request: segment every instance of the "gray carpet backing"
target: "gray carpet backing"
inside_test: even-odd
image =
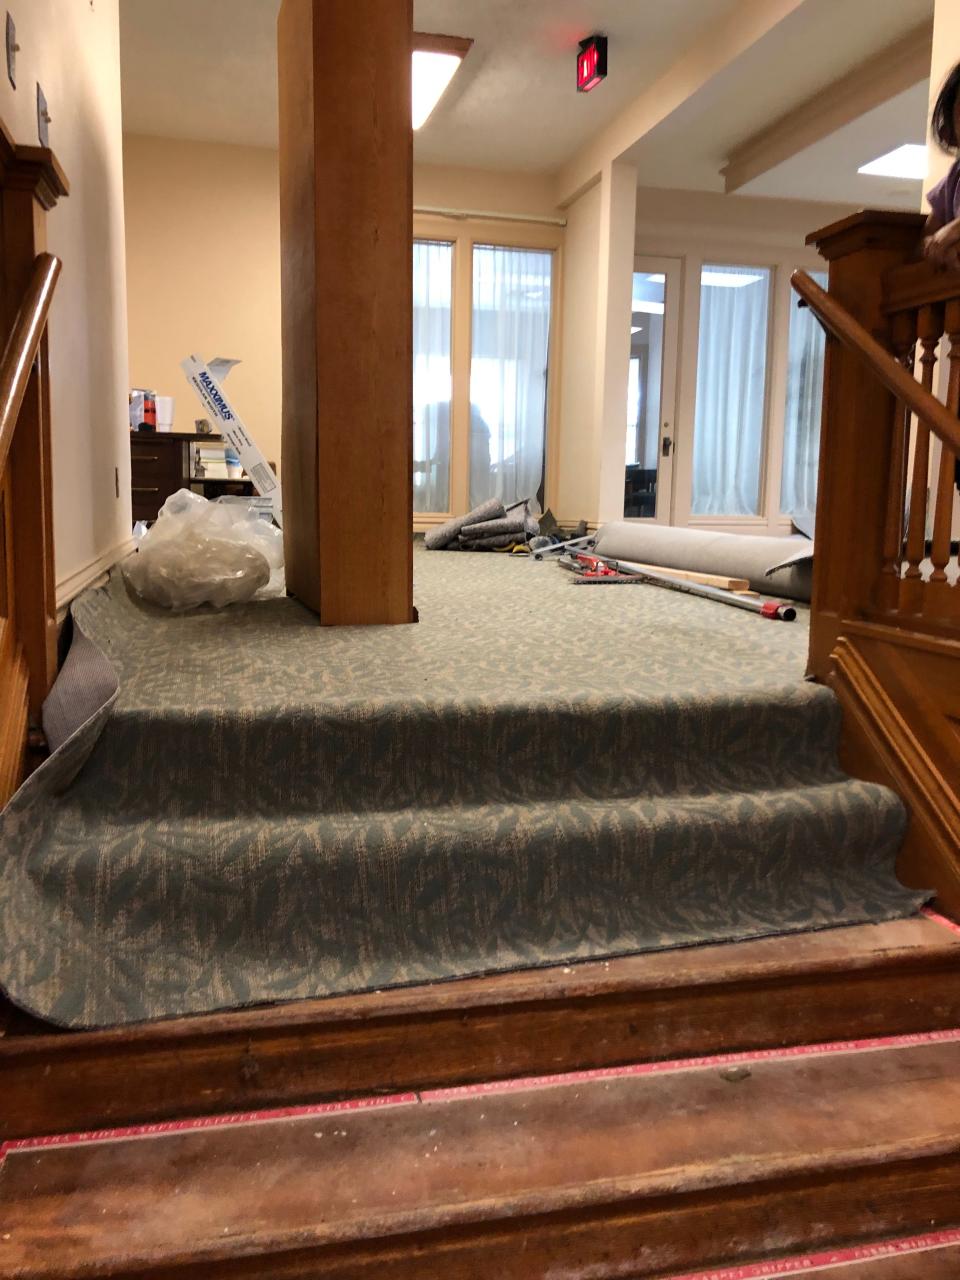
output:
[[[172,617],[131,599],[120,577],[76,602],[73,615],[84,639],[56,697],[58,722],[82,721],[0,817],[0,981],[14,1000],[40,1016],[71,1026],[96,1026],[619,954],[892,918],[914,912],[928,895],[903,890],[893,872],[906,818],[898,800],[883,788],[847,779],[836,764],[839,712],[831,692],[802,681],[807,630],[651,587],[576,588],[555,565],[495,555],[415,555],[415,596],[422,622],[408,627],[327,629],[290,599]]]

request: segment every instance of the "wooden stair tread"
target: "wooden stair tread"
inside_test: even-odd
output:
[[[362,1094],[615,1065],[634,1061],[960,1026],[960,937],[926,917],[893,922],[664,952],[227,1013],[170,1020],[99,1031],[0,1036],[0,1137],[11,1138]]]
[[[199,1259],[210,1269],[219,1261],[308,1249],[321,1259],[330,1247],[375,1248],[402,1238],[425,1249],[444,1232],[500,1232],[520,1220],[555,1220],[564,1227],[579,1215],[667,1206],[673,1211],[708,1199],[715,1224],[723,1215],[725,1198],[752,1194],[782,1209],[786,1187],[822,1188],[832,1205],[861,1180],[896,1175],[896,1203],[905,1198],[910,1162],[948,1172],[954,1208],[960,1183],[960,1043],[955,1041],[755,1061],[746,1075],[711,1066],[538,1086],[446,1091],[391,1105],[147,1137],[7,1152],[0,1180],[4,1211],[0,1274],[35,1279],[76,1274],[131,1275],[139,1268]]]

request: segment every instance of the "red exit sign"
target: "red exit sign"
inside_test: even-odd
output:
[[[588,92],[598,85],[607,75],[607,37],[595,35],[581,42],[577,59],[577,88],[579,92]]]

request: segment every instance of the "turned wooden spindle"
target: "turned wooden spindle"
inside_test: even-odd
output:
[[[931,558],[933,569],[930,579],[931,583],[947,582],[946,568],[950,558],[950,550],[956,454],[945,442],[941,442],[940,464],[935,498]],[[945,316],[945,329],[949,342],[949,362],[950,366],[947,407],[956,416],[960,407],[960,300],[947,302]]]
[[[902,400],[895,400],[892,409],[892,428],[889,479],[884,533],[882,575],[880,590],[882,606],[893,609],[898,603],[899,582],[902,574],[906,492],[907,462],[911,413]],[[900,364],[909,369],[913,367],[916,336],[915,316],[913,312],[901,312],[894,317],[891,336],[894,353]]]
[[[925,556],[929,482],[930,428],[924,421],[917,419],[911,485],[909,522],[906,553],[907,567],[905,576],[910,582],[919,584],[922,580],[921,564]],[[917,332],[921,348],[921,380],[923,388],[932,394],[937,360],[937,348],[943,332],[944,315],[942,306],[930,305],[919,308]],[[919,608],[920,594],[918,587],[912,585],[908,590],[907,607]]]

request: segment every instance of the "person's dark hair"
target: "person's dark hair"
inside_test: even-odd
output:
[[[931,132],[943,150],[949,152],[957,152],[960,148],[960,138],[958,138],[955,119],[955,111],[960,88],[960,63],[958,63],[948,75],[941,89],[934,106],[931,118]]]

